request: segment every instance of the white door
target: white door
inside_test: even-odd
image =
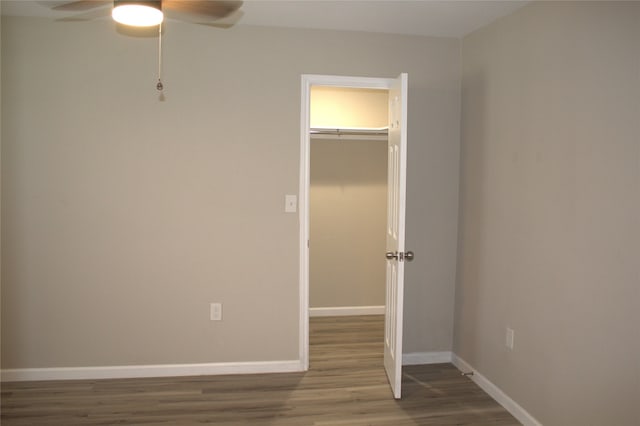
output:
[[[387,260],[386,275],[386,300],[384,350],[384,365],[395,399],[401,399],[402,362],[403,316],[404,273],[405,249],[405,217],[406,183],[407,114],[407,88],[408,76],[404,72],[392,84],[389,91],[389,127],[388,150],[388,207],[386,237],[386,256]],[[412,259],[412,252],[408,260]]]

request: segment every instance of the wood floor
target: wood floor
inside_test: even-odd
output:
[[[379,316],[312,318],[310,326],[310,370],[304,373],[97,380],[2,383],[1,422],[3,426],[22,425],[104,425],[124,424],[169,425],[211,424],[220,425],[318,425],[333,426],[356,425],[519,425],[514,418],[450,364],[403,367],[403,400],[393,400],[383,369],[382,355],[383,319]]]

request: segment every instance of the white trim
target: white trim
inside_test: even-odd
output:
[[[452,359],[452,352],[448,351],[443,351],[439,352],[426,352],[408,353],[404,353],[402,357],[402,365],[421,365],[428,364],[451,363]]]
[[[357,306],[335,307],[323,307],[309,308],[309,317],[342,316],[377,315],[384,315],[385,311],[385,305],[380,306]]]
[[[381,89],[386,90],[390,88],[394,79],[369,77],[346,76],[326,75],[305,74],[301,77],[310,83],[310,85],[328,86],[350,88],[375,89]]]
[[[308,244],[309,238],[309,197],[310,175],[310,91],[312,85],[339,87],[377,89],[389,89],[395,80],[386,78],[379,78],[302,74],[301,80],[300,170],[299,195],[299,212],[300,236],[299,241],[300,257],[299,262],[300,266],[299,277],[299,358],[304,371],[308,370],[309,362],[309,250]]]
[[[96,379],[131,378],[158,377],[185,376],[214,375],[241,374],[276,373],[295,372],[303,371],[301,364],[297,359],[290,361],[238,362],[218,363],[184,364],[150,365],[116,366],[81,367],[43,368],[7,369],[1,371],[1,378],[2,382],[9,381],[63,380]]]
[[[310,175],[310,90],[313,79],[309,76],[302,75],[301,82],[301,125],[300,130],[301,134],[300,155],[299,210],[299,257],[300,270],[299,275],[299,358],[305,372],[309,366],[309,234],[309,197]]]
[[[522,407],[499,388],[476,370],[462,358],[453,353],[451,362],[462,372],[473,372],[473,375],[467,376],[475,383],[501,405],[519,421],[525,426],[543,426],[537,420]]]

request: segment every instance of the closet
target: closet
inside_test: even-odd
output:
[[[309,298],[310,316],[384,313],[385,295],[385,238],[387,191],[387,145],[388,95],[387,90],[343,88],[313,86],[311,92],[310,215]]]

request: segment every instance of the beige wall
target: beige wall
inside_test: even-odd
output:
[[[463,88],[461,209],[455,341],[455,352],[493,382],[544,425],[638,425],[640,396],[640,199],[640,2],[537,2],[463,39]],[[505,349],[505,327],[515,329],[515,350]]]
[[[311,143],[310,228],[310,284],[309,301],[310,307],[381,306],[385,304],[385,241],[387,185],[387,142],[378,140],[331,140],[313,139]]]
[[[344,88],[338,87],[312,86],[310,97],[310,127],[349,128],[382,128],[388,125],[388,90]]]
[[[385,305],[385,261],[383,255],[385,248],[387,149],[386,141],[343,139],[319,139],[315,137],[311,139],[310,172],[310,228],[309,307],[378,306]],[[375,128],[386,127],[388,122],[388,90],[357,89],[315,86],[311,88],[310,105],[310,127],[351,128]]]
[[[299,180],[300,74],[319,74],[393,77],[406,70],[409,74],[408,246],[416,252],[417,260],[407,267],[406,351],[446,350],[451,348],[457,205],[459,133],[459,40],[340,32],[240,27],[228,30],[172,22],[167,24],[163,41],[165,101],[160,103],[156,89],[157,39],[121,36],[109,21],[57,22],[32,18],[3,18],[2,27],[2,207],[2,368],[12,368],[286,360],[298,358],[299,278],[298,215],[284,213],[284,195],[297,193]],[[208,304],[213,301],[223,302],[224,321],[209,322]]]

